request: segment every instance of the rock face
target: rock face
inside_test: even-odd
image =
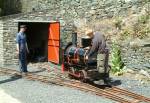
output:
[[[87,27],[91,27],[98,22],[100,22],[104,20],[104,19],[108,19],[118,17],[126,17],[130,14],[137,14],[141,12],[144,9],[148,10],[150,4],[149,0],[21,0],[21,12],[23,13],[0,18],[0,45],[0,58],[0,65],[9,64],[14,64],[18,63],[16,54],[15,45],[15,40],[16,34],[18,30],[18,25],[19,21],[17,20],[31,21],[29,22],[36,21],[48,21],[52,20],[60,22],[61,30],[60,29],[61,35],[61,43],[62,45],[67,42],[71,41],[71,34],[73,30],[74,25],[77,29],[78,35],[78,39],[80,39],[84,34],[86,26]],[[141,53],[140,49],[135,51],[131,49],[129,51],[126,45],[123,49],[123,54],[125,59],[124,59],[127,65],[129,64],[130,65],[129,61],[132,61],[131,65],[132,64],[139,64],[139,60],[135,58],[141,55],[140,60],[142,60],[145,64],[145,61],[147,61],[146,63],[149,63],[149,55],[144,53],[144,54]],[[102,26],[100,26],[101,30],[106,34],[108,33],[112,34],[109,30],[116,32],[118,32],[113,29],[115,27],[114,25],[110,26],[110,21],[105,21],[107,22],[101,22]],[[142,56],[142,55],[147,55],[146,57]],[[130,53],[128,52],[131,51]]]
[[[144,39],[142,40],[138,39],[130,40],[132,41],[127,44],[129,45],[123,45],[122,50],[122,55],[124,63],[128,66],[127,67],[138,70],[145,69],[143,70],[148,70],[149,74],[150,73],[150,69],[149,71],[150,65],[150,42],[148,41],[150,41],[149,37],[148,39]]]

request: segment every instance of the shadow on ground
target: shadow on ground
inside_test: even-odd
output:
[[[109,84],[100,85],[92,83],[94,82],[88,81],[89,85],[90,84],[94,86],[99,88],[104,89],[108,87],[110,87],[117,86],[122,84],[121,81],[122,80],[112,80],[107,83]]]
[[[0,85],[1,84],[13,81],[17,80],[23,77],[20,75],[14,75],[12,76],[8,79],[0,81]]]

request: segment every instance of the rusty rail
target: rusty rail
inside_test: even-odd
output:
[[[107,90],[121,95],[129,96],[135,99],[139,99],[138,100],[150,103],[150,98],[148,98],[144,96],[131,92],[127,90],[116,87],[113,87],[110,89]]]
[[[105,89],[101,89],[92,85],[85,83],[79,82],[81,81],[71,80],[67,80],[63,78],[57,77],[52,77],[41,75],[34,74],[30,73],[23,77],[29,80],[39,81],[45,83],[50,83],[58,85],[70,87],[72,88],[76,88],[82,91],[88,92],[92,92],[90,93],[107,98],[121,103],[138,103],[143,102],[150,103],[150,98],[148,98],[144,96],[128,91],[117,87],[114,87]],[[0,69],[0,73],[6,74],[10,74],[9,75],[16,73],[15,74],[22,76],[21,75],[18,71],[6,68],[2,68],[4,69]],[[127,96],[131,98],[133,99],[128,99],[124,97],[120,96],[122,95]]]

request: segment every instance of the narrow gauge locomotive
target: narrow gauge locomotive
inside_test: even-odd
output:
[[[85,48],[91,45],[91,39],[89,38],[82,38],[82,47],[77,47],[77,35],[78,34],[74,33],[72,35],[72,42],[69,43],[65,46],[63,56],[64,54],[63,59],[65,70],[67,70],[69,74],[68,73],[69,77],[73,78],[77,78],[84,82],[88,81],[86,80],[91,80],[91,81],[103,79],[99,73],[97,69],[97,62],[96,57],[90,58],[90,60],[86,60],[86,58],[85,58],[89,51],[90,50]]]

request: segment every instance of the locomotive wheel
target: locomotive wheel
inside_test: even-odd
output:
[[[80,81],[85,82],[87,82],[87,72],[85,70],[81,70],[80,75]]]
[[[71,79],[74,79],[74,76],[70,74],[71,73],[73,73],[74,75],[75,71],[73,67],[72,66],[68,72],[71,72],[67,74],[69,75],[67,76]]]
[[[68,73],[68,77],[71,79],[74,79],[73,75],[72,75]]]

